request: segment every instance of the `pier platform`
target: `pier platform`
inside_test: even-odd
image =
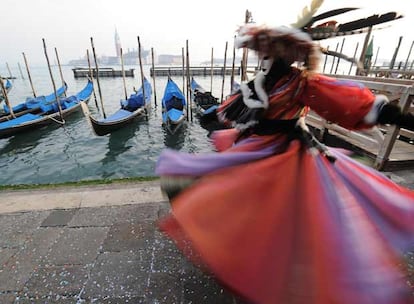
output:
[[[122,77],[122,70],[117,70],[113,68],[99,68],[99,77]],[[77,67],[72,69],[75,78],[86,77],[90,76],[90,73],[89,68],[81,68]],[[127,69],[129,70],[125,70],[125,77],[134,77],[134,69]],[[93,68],[92,71],[93,77],[95,77],[98,75],[97,70],[98,69]]]
[[[372,160],[372,167],[381,170],[388,170],[408,168],[414,168],[414,132],[394,126],[383,126],[375,127],[371,130],[359,131],[351,131],[340,126],[325,120],[312,111],[307,116],[306,121],[308,125],[316,130],[316,133],[321,141],[329,144],[333,142],[339,143],[341,141],[343,145],[350,149],[366,156]],[[346,79],[360,82],[377,94],[383,94],[387,96],[390,101],[396,102],[406,111],[414,112],[414,80],[410,80],[356,76],[327,75],[337,78]]]
[[[214,77],[218,75],[221,76],[225,74],[227,76],[232,76],[232,68],[227,66],[225,70],[223,66],[216,66],[212,68],[205,66],[199,66],[197,67],[190,67],[189,70],[190,76],[211,76],[212,73]],[[150,77],[157,76],[181,76],[186,75],[187,72],[185,68],[178,66],[158,66],[150,69]],[[237,66],[234,70],[234,75],[240,75],[241,68]]]

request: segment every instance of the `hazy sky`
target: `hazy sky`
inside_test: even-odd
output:
[[[90,37],[93,37],[97,55],[115,55],[114,32],[117,27],[124,52],[137,47],[137,35],[144,49],[154,48],[156,54],[170,54],[181,55],[181,51],[188,39],[191,60],[197,61],[210,60],[212,47],[216,58],[223,58],[226,40],[228,44],[228,56],[232,56],[233,38],[239,25],[243,24],[246,8],[252,12],[254,21],[259,24],[282,25],[294,22],[302,8],[310,3],[309,1],[229,0],[190,1],[186,0],[149,0],[143,1],[118,0],[1,0],[0,37],[0,71],[4,70],[6,62],[11,66],[16,66],[18,61],[24,67],[22,52],[24,52],[30,65],[46,64],[41,38],[45,38],[50,58],[54,58],[54,47],[58,50],[61,63],[66,63],[70,60],[82,57],[90,46]],[[380,47],[379,57],[391,58],[397,45],[399,36],[404,36],[399,55],[404,61],[414,37],[414,13],[409,8],[409,0],[394,0],[390,1],[380,0],[326,0],[318,13],[334,8],[355,6],[364,8],[352,16],[348,13],[336,19],[340,21],[348,21],[353,17],[366,17],[373,13],[383,13],[395,10],[405,14],[405,19],[392,23],[392,27],[374,32],[374,48]],[[364,35],[359,35],[354,39],[347,40],[344,50],[352,56],[357,40],[362,46]],[[332,40],[320,42],[333,48],[338,43]]]

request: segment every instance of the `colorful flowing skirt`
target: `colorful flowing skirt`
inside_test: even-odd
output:
[[[252,303],[296,303],[317,304],[338,303],[379,304],[414,303],[406,282],[402,258],[404,252],[414,248],[414,192],[396,184],[379,172],[352,159],[338,149],[330,148],[329,153],[337,159],[333,163],[319,151],[308,147],[298,140],[287,141],[285,137],[264,136],[241,141],[226,152],[195,155],[174,151],[166,151],[161,154],[156,171],[160,176],[192,176],[196,178],[193,184],[173,199],[171,214],[160,221],[159,226],[194,262],[205,267],[225,286]]]

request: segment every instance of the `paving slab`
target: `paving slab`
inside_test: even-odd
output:
[[[65,265],[61,266],[49,266],[38,268],[31,276],[25,285],[23,289],[22,295],[27,298],[37,298],[47,296],[55,298],[75,297],[80,294],[86,281],[88,280],[89,270],[88,266],[82,265]]]
[[[48,213],[40,212],[36,212],[20,213],[12,214],[7,216],[0,214],[0,229],[1,233],[0,242],[0,247],[10,247],[21,246],[31,234],[40,224],[48,215]]]
[[[61,210],[55,210],[51,211],[47,218],[41,223],[41,227],[49,227],[66,226],[68,223],[73,217],[73,216],[77,211],[77,209],[71,209],[67,210],[63,209]]]
[[[112,225],[109,230],[106,238],[103,244],[103,251],[116,252],[134,250],[147,248],[152,246],[152,242],[154,231],[157,228],[153,222],[141,222],[137,223],[121,222],[123,223],[117,222]]]
[[[58,265],[66,265],[77,264],[84,265],[92,263],[96,260],[98,255],[101,250],[102,245],[107,236],[109,228],[107,227],[83,227],[81,228],[64,228],[58,239],[57,239],[44,258],[44,264],[57,266]]]

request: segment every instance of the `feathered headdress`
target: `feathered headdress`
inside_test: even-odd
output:
[[[335,21],[326,21],[316,25],[316,22],[357,9],[352,7],[348,8],[342,8],[329,11],[316,16],[314,16],[322,4],[324,0],[313,0],[310,6],[303,9],[296,22],[288,26],[280,26],[271,28],[264,26],[260,26],[249,24],[242,26],[239,30],[235,41],[236,47],[240,48],[245,47],[256,51],[260,57],[268,56],[281,58],[290,64],[296,61],[304,62],[308,69],[312,70],[316,68],[319,55],[321,51],[328,55],[336,56],[353,61],[355,60],[337,52],[329,51],[316,45],[314,41],[335,37],[362,33],[367,31],[370,27],[403,17],[395,12],[391,12],[381,15],[373,15],[367,18],[360,19],[345,23],[339,24]]]

